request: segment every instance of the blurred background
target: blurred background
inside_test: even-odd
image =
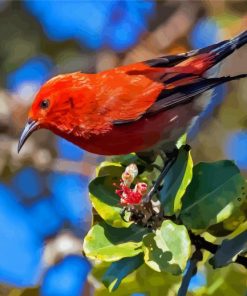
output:
[[[39,87],[48,79],[56,74],[77,71],[92,73],[120,65],[168,54],[173,54],[205,46],[231,37],[247,28],[247,0],[203,0],[193,1],[189,0],[139,1],[131,0],[113,1],[61,1],[57,0],[29,1],[0,0],[0,296],[32,295],[59,296],[95,295],[109,295],[93,280],[85,281],[91,266],[81,255],[82,240],[91,223],[91,208],[88,199],[87,184],[94,172],[94,168],[103,158],[83,151],[46,131],[39,131],[30,138],[18,156],[17,152],[18,137],[25,122],[28,109]],[[190,132],[193,157],[195,161],[213,161],[226,158],[235,160],[243,173],[247,176],[247,86],[246,79],[218,87],[214,93],[214,98]],[[205,285],[212,288],[202,295],[227,295],[224,291],[230,291],[230,296],[246,295],[244,291],[247,286],[245,272],[237,267],[230,267],[228,273],[211,271],[207,278],[199,275],[190,287],[191,295],[195,295]],[[219,71],[221,75],[247,73],[247,48],[243,47],[227,59]],[[143,295],[133,288],[121,295]],[[147,273],[144,269],[139,277],[140,281],[147,281]],[[162,279],[157,294],[149,292],[144,295],[158,295],[162,288]],[[222,288],[227,276],[230,287]],[[234,284],[233,273],[239,282]],[[169,295],[175,295],[171,288]],[[220,280],[215,283],[217,276]]]

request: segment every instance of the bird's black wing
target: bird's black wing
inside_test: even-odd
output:
[[[194,56],[201,54],[208,53],[220,47],[228,42],[228,40],[226,40],[210,46],[203,48],[194,50],[176,55],[172,55],[164,56],[157,58],[144,61],[144,63],[151,67],[156,67],[160,68],[165,67],[171,67],[175,66],[181,62],[182,62],[191,57]]]
[[[185,104],[189,102],[197,96],[221,84],[229,81],[243,78],[247,77],[247,74],[242,74],[233,77],[227,76],[229,77],[209,78],[198,77],[197,81],[186,85],[176,87],[170,90],[163,90],[160,94],[156,101],[145,113],[145,115],[150,115],[165,109],[169,109],[174,107],[180,104]]]
[[[134,120],[121,120],[113,122],[113,123],[118,125],[132,122],[137,120],[145,116],[149,116],[157,113],[164,110],[173,108],[178,105],[182,104],[186,104],[193,100],[198,96],[207,91],[223,83],[233,80],[235,80],[247,77],[247,74],[243,74],[232,77],[228,76],[229,77],[209,78],[198,77],[196,81],[187,85],[179,86],[169,90],[166,89],[162,91],[154,104],[148,109],[146,111],[142,116]]]
[[[220,84],[225,83],[225,82],[246,77],[246,74],[239,75],[234,77],[207,78],[196,75],[192,73],[173,73],[174,75],[170,76],[165,73],[164,76],[159,77],[159,82],[165,83],[163,85],[172,84],[174,87],[169,88],[165,87],[160,93],[153,105],[142,114],[142,116],[150,115],[165,109],[172,108],[179,104],[184,104],[189,102],[204,92],[213,88]],[[212,61],[205,70],[205,71],[214,66],[237,49],[247,43],[247,31],[245,31],[233,38],[204,48],[177,55],[166,56],[146,61],[144,63],[151,67],[156,67],[160,68],[165,67],[171,67],[175,66],[189,58],[203,54],[209,54]],[[139,72],[138,71],[130,71],[128,75],[145,75],[141,69]],[[131,122],[131,120],[126,121],[116,121],[115,124],[119,124]],[[183,83],[180,83],[182,79]]]

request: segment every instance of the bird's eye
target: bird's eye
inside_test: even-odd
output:
[[[45,99],[41,101],[40,106],[42,109],[47,109],[49,107],[50,101],[47,99]]]

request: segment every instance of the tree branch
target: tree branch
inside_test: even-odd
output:
[[[212,253],[213,254],[215,254],[219,247],[219,245],[212,243],[206,240],[202,237],[198,235],[196,235],[191,232],[190,233],[190,238],[193,244],[195,245],[196,249],[204,249]],[[243,256],[238,255],[234,263],[237,263],[243,265],[246,269],[247,267],[247,258]]]
[[[182,280],[182,282],[178,292],[178,296],[186,296],[190,282],[192,278],[197,272],[197,263],[202,260],[202,253],[200,249],[196,249],[196,250],[193,254],[189,262],[189,266]]]

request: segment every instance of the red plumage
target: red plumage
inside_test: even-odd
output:
[[[46,82],[41,88],[34,101],[29,114],[29,127],[25,129],[19,144],[19,150],[28,136],[35,130],[41,128],[46,128],[84,149],[94,153],[106,155],[113,155],[144,151],[162,146],[165,150],[169,150],[177,140],[187,129],[194,117],[200,113],[207,100],[199,98],[202,93],[224,82],[239,78],[246,77],[246,74],[232,77],[208,78],[204,77],[206,71],[247,42],[247,30],[235,38],[198,50],[174,56],[168,56],[143,62],[120,67],[94,74],[86,74],[79,72],[68,74],[60,75]],[[203,103],[198,105],[198,100]]]

